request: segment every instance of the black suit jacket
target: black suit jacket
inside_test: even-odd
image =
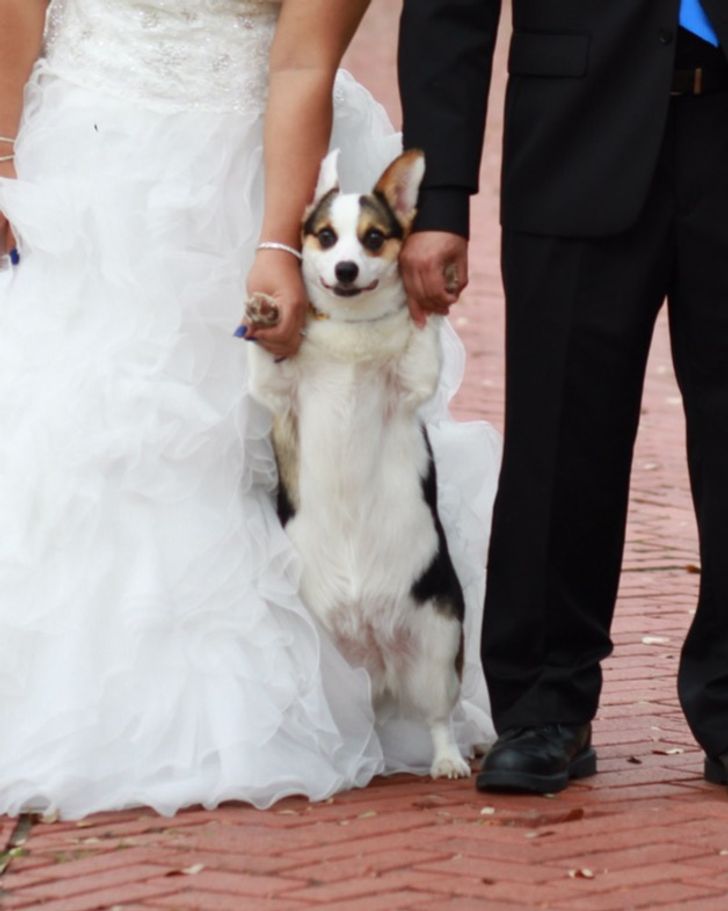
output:
[[[638,218],[654,172],[669,103],[680,0],[513,0],[513,31],[509,52],[502,181],[502,222],[506,228],[533,233],[576,237],[603,236],[624,231]],[[420,201],[419,229],[450,230],[468,236],[468,196],[477,191],[487,97],[501,0],[404,0],[400,32],[399,74],[404,116],[404,146],[425,149],[427,169]],[[728,1],[702,0],[724,48],[728,48]]]

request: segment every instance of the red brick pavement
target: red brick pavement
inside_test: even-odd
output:
[[[191,809],[168,821],[146,811],[106,814],[78,823],[37,824],[15,854],[2,881],[2,909],[39,908],[45,911],[91,911],[98,908],[131,911],[307,911],[372,911],[415,908],[425,911],[513,911],[517,909],[600,911],[658,907],[664,911],[724,911],[728,905],[728,795],[701,780],[701,757],[678,710],[675,691],[676,656],[697,596],[696,543],[685,472],[680,401],[671,370],[665,323],[660,321],[650,362],[641,432],[636,453],[627,552],[614,632],[616,651],[606,665],[606,686],[595,730],[601,774],[552,798],[477,795],[471,782],[437,782],[400,776],[314,806],[293,798],[264,813],[234,805],[211,812]],[[453,318],[470,351],[468,374],[456,409],[461,415],[483,417],[502,425],[502,297],[497,265],[496,189],[504,48],[500,43],[481,198],[476,207],[471,288]],[[348,63],[398,117],[392,62],[398,4],[392,0],[376,0]],[[6,845],[15,821],[0,820],[0,837]]]

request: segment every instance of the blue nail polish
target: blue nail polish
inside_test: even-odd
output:
[[[245,338],[247,334],[248,327],[244,325],[240,325],[234,332],[234,337],[239,338]]]
[[[13,266],[17,266],[20,261],[20,255],[18,249],[14,247],[9,252],[10,261]]]

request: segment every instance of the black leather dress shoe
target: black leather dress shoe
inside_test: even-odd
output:
[[[509,729],[501,735],[485,758],[476,782],[478,790],[500,790],[542,793],[554,793],[565,789],[571,779],[587,777],[596,773],[596,754],[591,745],[591,725],[571,726],[556,724],[550,724],[538,727]]]
[[[728,784],[728,751],[714,758],[707,756],[705,757],[704,766],[704,777],[706,781],[716,784]]]

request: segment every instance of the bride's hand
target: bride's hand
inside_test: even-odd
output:
[[[4,214],[0,211],[0,258],[9,255],[11,250],[17,249],[17,244],[12,227]]]
[[[280,313],[280,318],[276,326],[266,329],[247,327],[246,340],[254,340],[276,357],[284,358],[294,356],[301,344],[308,303],[299,263],[289,252],[266,250],[259,251],[247,279],[248,294],[261,293],[274,298]]]
[[[0,211],[0,257],[6,255],[17,246],[16,239],[11,226],[8,220],[2,211]],[[9,162],[0,162],[0,177],[14,179],[17,177],[13,161]]]

